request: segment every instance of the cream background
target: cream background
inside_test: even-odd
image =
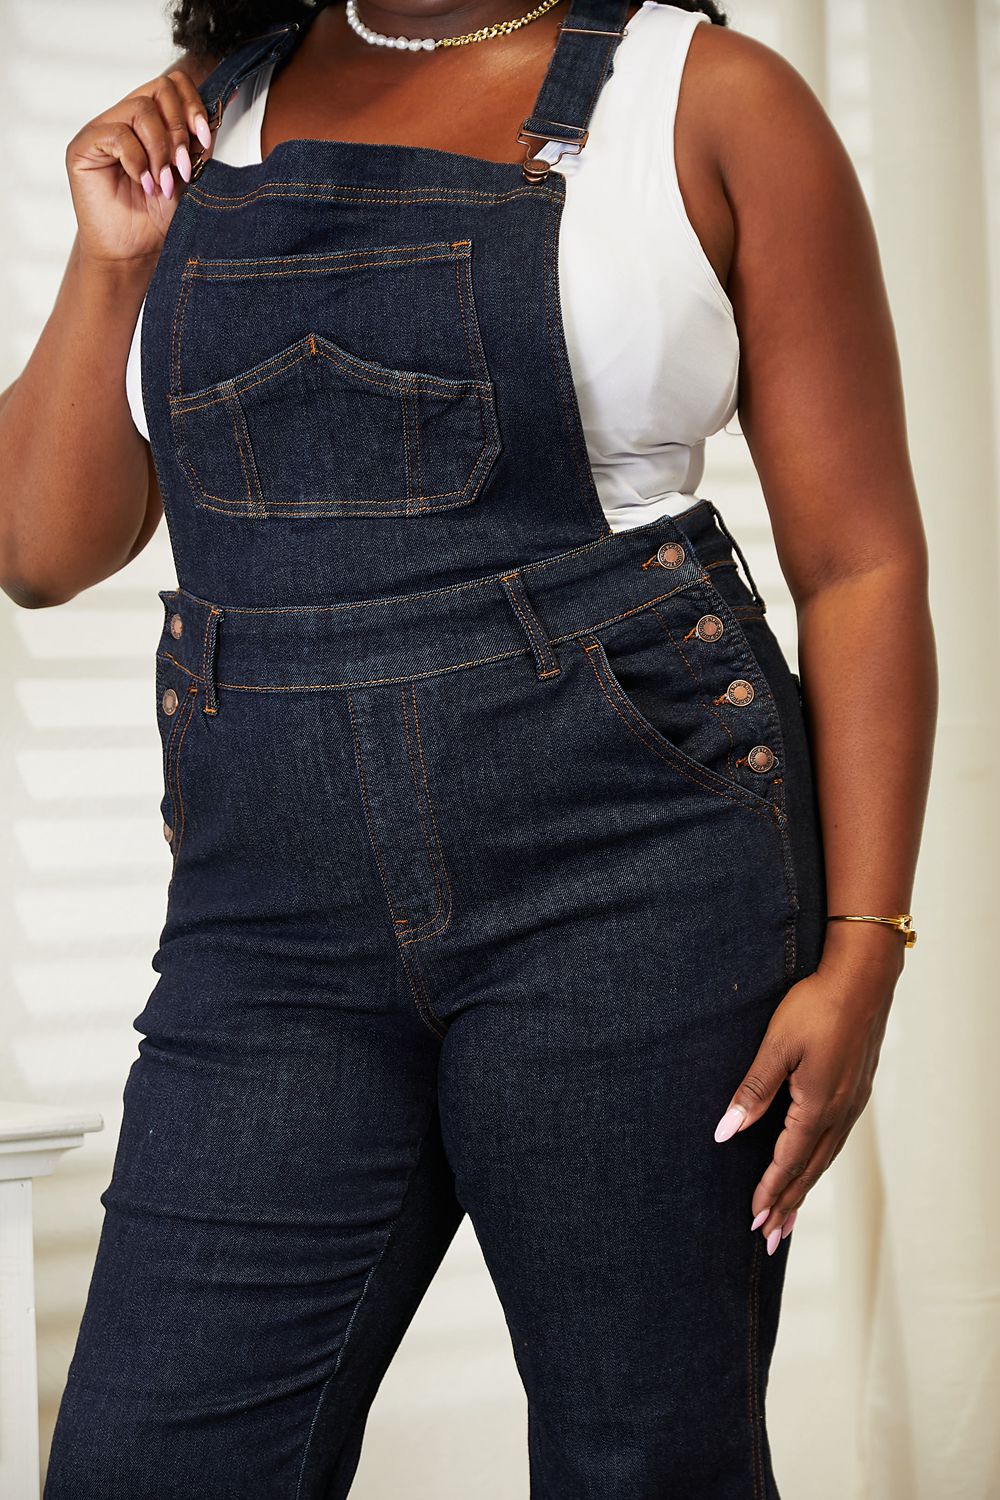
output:
[[[993,1096],[1000,1018],[992,960],[998,829],[996,647],[1000,423],[1000,0],[731,0],[732,21],[789,56],[821,96],[854,157],[875,215],[901,349],[913,455],[927,528],[941,676],[941,709],[929,817],[913,906],[921,936],[898,988],[873,1098],[836,1165],[811,1194],[793,1236],[779,1339],[767,1399],[777,1479],[787,1500],[988,1500],[1000,1494],[1000,1221]],[[36,1186],[36,1271],[43,1461],[89,1278],[126,1077],[139,1038],[130,1025],[153,981],[149,961],[162,915],[167,869],[159,822],[159,750],[151,705],[152,655],[161,620],[156,590],[174,582],[164,528],[129,569],[57,610],[25,612],[0,597],[0,841],[0,998],[7,1044],[0,1059],[0,1096],[82,1104],[102,1111],[107,1127]],[[74,228],[63,164],[65,145],[84,120],[166,65],[172,53],[158,0],[0,0],[0,273],[0,389],[18,374],[52,305]],[[374,1405],[353,1499],[526,1500],[525,1407],[498,1303],[467,1222],[406,1337]],[[716,499],[747,549],[774,626],[794,666],[794,614],[778,570],[763,500],[742,438],[724,433],[711,441],[702,493]]]

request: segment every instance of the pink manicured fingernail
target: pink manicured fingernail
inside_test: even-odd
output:
[[[161,188],[165,197],[170,198],[173,196],[174,188],[174,181],[172,172],[170,166],[168,165],[162,168],[160,173],[159,180]]]
[[[206,117],[199,113],[195,118],[194,123],[194,128],[199,140],[203,147],[207,149],[211,146],[212,142],[211,130]]]
[[[771,1231],[767,1238],[767,1253],[772,1256],[781,1240],[781,1233],[780,1228]]]
[[[782,1229],[782,1239],[786,1238],[791,1232],[795,1222],[798,1211],[797,1209],[791,1212]]]
[[[767,1206],[759,1212],[753,1220],[751,1226],[751,1231],[755,1230],[762,1225],[770,1211],[770,1206]]]
[[[175,153],[175,158],[176,164],[182,178],[186,183],[191,181],[192,166],[189,154],[184,145],[179,145]]]
[[[143,188],[148,196],[153,196],[155,193],[155,182],[150,172],[147,170],[142,173],[140,181]]]
[[[741,1106],[736,1105],[730,1108],[722,1118],[716,1128],[714,1138],[718,1143],[728,1139],[735,1133],[746,1117],[747,1111]]]

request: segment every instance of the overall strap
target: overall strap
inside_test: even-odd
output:
[[[542,181],[559,155],[565,150],[581,151],[588,140],[588,126],[602,87],[613,74],[614,52],[622,40],[630,0],[570,0],[567,16],[558,31],[556,43],[531,114],[526,118],[516,139],[525,146],[538,139],[554,148],[526,156],[521,168],[528,182]],[[232,92],[260,68],[289,54],[300,40],[300,24],[293,21],[251,37],[226,56],[198,88],[213,132],[219,127]],[[193,165],[192,180],[199,176],[204,164],[204,152]]]
[[[589,122],[604,83],[612,76],[615,52],[622,39],[630,0],[570,0],[567,17],[559,28],[556,44],[531,114],[525,119],[516,140],[527,145],[536,139],[554,145],[526,157],[521,168],[527,181],[543,181],[551,166],[565,150],[581,151],[587,142]]]
[[[204,104],[213,133],[217,130],[233,92],[258,69],[271,62],[280,59],[299,42],[299,23],[290,22],[251,37],[227,54],[201,84],[198,90]],[[204,165],[205,153],[201,153],[192,167],[192,180],[198,177]]]

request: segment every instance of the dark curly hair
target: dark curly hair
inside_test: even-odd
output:
[[[273,26],[290,21],[306,21],[335,0],[180,0],[169,7],[173,43],[180,48],[205,57],[223,57],[243,41]],[[711,0],[672,0],[682,9],[705,12],[714,24],[725,26],[728,22],[724,11]]]

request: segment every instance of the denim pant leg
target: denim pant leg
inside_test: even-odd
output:
[[[339,696],[229,694],[213,719],[191,721],[179,774],[183,778],[184,838],[174,870],[167,924],[155,962],[161,976],[135,1026],[143,1035],[124,1090],[124,1115],[90,1292],[54,1434],[44,1500],[338,1500],[348,1492],[374,1390],[461,1218],[440,1141],[436,1096],[439,1042],[418,1014],[397,957],[356,783],[350,717]]]
[[[132,1068],[126,1089],[124,1123],[85,1315],[56,1423],[44,1500],[304,1500],[346,1496],[358,1457],[364,1421],[378,1383],[460,1219],[441,1149],[434,1099],[434,1039],[417,1043],[400,1028],[331,1024],[326,1042],[321,1022],[289,1007],[278,1032],[224,1049],[171,1042],[160,1033]]]
[[[557,646],[559,672],[541,681],[529,660],[477,669],[475,686],[441,680],[421,685],[427,761],[458,919],[423,954],[431,1001],[446,1022],[439,1092],[445,1148],[502,1302],[528,1400],[532,1500],[778,1500],[763,1408],[790,1240],[771,1256],[752,1224],[752,1193],[770,1162],[791,1095],[784,1083],[763,1118],[725,1143],[713,1133],[789,985],[818,966],[824,928],[822,849],[808,744],[796,684],[763,617],[685,642],[706,603],[697,591]],[[745,753],[756,743],[774,749],[782,778],[756,796]],[[736,677],[757,687],[750,705],[717,702]],[[475,736],[475,757],[456,753]]]
[[[726,1144],[713,1141],[714,1128],[766,1027],[781,988],[775,979],[736,995],[734,979],[719,986],[703,966],[673,962],[668,945],[683,929],[649,901],[645,920],[636,914],[628,925],[635,952],[615,955],[614,974],[605,972],[610,935],[569,930],[548,940],[543,957],[531,943],[505,976],[504,991],[454,1025],[445,1044],[441,1085],[445,1136],[461,1202],[468,1210],[505,1311],[517,1363],[528,1397],[532,1500],[659,1500],[666,1495],[721,1500],[777,1497],[764,1422],[764,1397],[790,1240],[768,1257],[760,1233],[750,1233],[751,1195],[769,1160],[789,1099],[784,1085],[764,1119]],[[736,921],[723,932],[739,945],[741,929]]]

